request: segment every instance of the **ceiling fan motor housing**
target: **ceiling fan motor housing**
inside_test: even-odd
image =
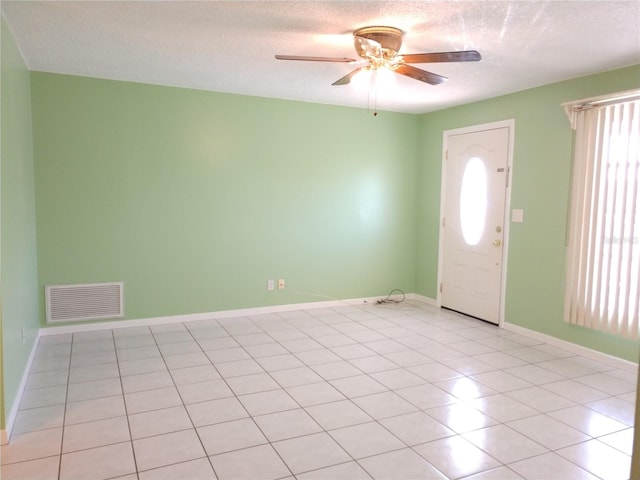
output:
[[[376,42],[381,46],[383,55],[386,59],[390,59],[396,56],[401,47],[404,32],[398,28],[385,26],[371,26],[358,29],[354,33],[354,42],[357,53],[363,58],[367,58],[367,52],[363,49],[361,44],[357,41],[357,37],[361,37]]]

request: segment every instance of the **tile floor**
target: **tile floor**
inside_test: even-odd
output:
[[[420,303],[407,302],[397,305],[368,305],[293,311],[285,313],[41,337],[9,445],[2,448],[2,480],[13,479],[305,479],[628,479],[632,444],[636,375],[520,335]]]

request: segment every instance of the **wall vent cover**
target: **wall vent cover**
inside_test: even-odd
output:
[[[123,304],[123,282],[113,282],[109,283],[101,283],[66,285],[51,285],[45,287],[46,301],[46,323],[54,323],[93,320],[124,317]]]

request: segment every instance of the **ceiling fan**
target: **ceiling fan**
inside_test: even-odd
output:
[[[367,64],[354,70],[331,85],[348,85],[355,75],[364,70],[370,70],[374,71],[380,68],[385,68],[400,74],[432,85],[436,85],[446,81],[446,77],[414,67],[410,64],[452,62],[481,61],[481,54],[475,50],[447,52],[408,54],[402,55],[398,53],[402,45],[403,31],[394,27],[382,26],[369,26],[357,30],[353,33],[356,52]],[[356,63],[355,59],[347,58],[283,55],[275,55],[275,59],[282,60],[312,61],[331,62]]]

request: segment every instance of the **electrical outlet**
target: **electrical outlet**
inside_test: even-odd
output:
[[[271,279],[267,281],[267,290],[269,291],[273,291],[275,288],[275,281],[272,279]]]
[[[281,290],[285,289],[285,280],[283,279],[279,279],[278,282],[278,289]]]
[[[26,342],[25,328],[24,325],[21,328],[21,335],[22,343],[25,344]]]

